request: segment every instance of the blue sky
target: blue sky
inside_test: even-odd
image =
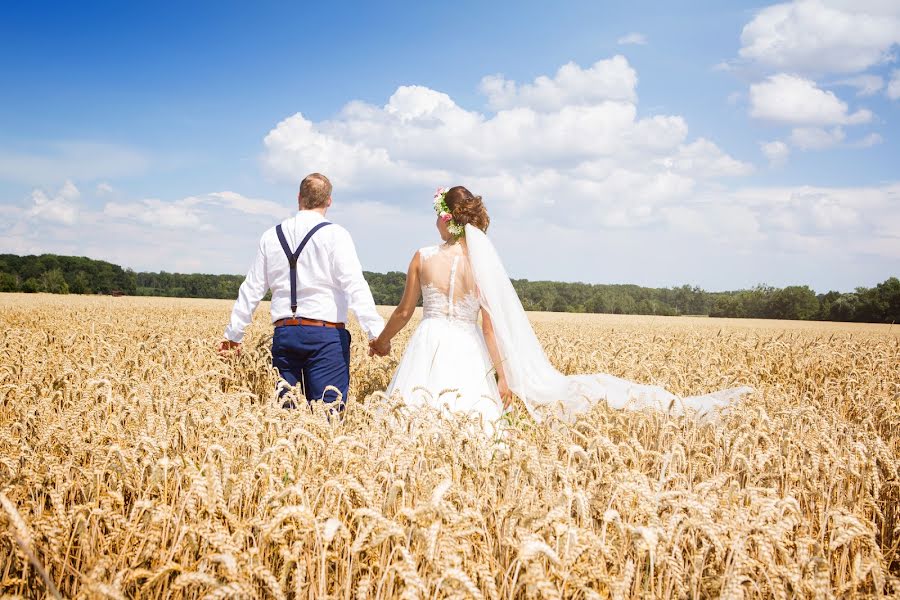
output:
[[[261,232],[292,212],[299,178],[318,169],[335,182],[333,218],[353,233],[365,269],[401,270],[417,247],[435,242],[430,200],[434,187],[462,183],[483,196],[493,218],[491,232],[513,277],[668,286],[691,282],[712,290],[806,282],[821,291],[873,284],[898,273],[900,261],[900,74],[900,5],[887,1],[806,0],[784,3],[567,2],[561,7],[538,3],[343,3],[337,6],[278,3],[45,3],[3,7],[0,22],[0,252],[77,254],[110,260],[135,269],[240,273],[246,270]]]

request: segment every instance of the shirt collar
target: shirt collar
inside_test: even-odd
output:
[[[311,210],[298,210],[296,214],[299,219],[308,220],[316,222],[324,221],[325,217],[317,211]]]

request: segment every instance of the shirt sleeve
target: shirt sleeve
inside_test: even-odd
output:
[[[361,265],[352,239],[347,231],[339,228],[340,234],[336,240],[336,246],[333,254],[334,272],[340,286],[346,295],[349,307],[370,339],[377,337],[384,328],[384,320],[377,311],[371,291],[363,275]]]
[[[269,289],[269,283],[267,279],[266,264],[266,256],[261,239],[256,256],[239,290],[238,297],[233,307],[229,325],[225,328],[224,338],[234,342],[242,342],[244,335],[244,329],[250,324],[254,313],[259,303]]]

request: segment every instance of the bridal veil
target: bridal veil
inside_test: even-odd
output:
[[[530,413],[538,420],[549,411],[558,410],[563,418],[570,418],[587,411],[600,400],[605,400],[611,408],[638,410],[649,408],[679,413],[687,409],[703,415],[725,406],[753,389],[748,387],[729,388],[701,396],[681,398],[658,386],[636,383],[607,374],[564,375],[553,367],[539,342],[495,248],[489,238],[478,228],[466,224],[465,232],[470,262],[481,297],[482,307],[491,317],[509,387],[524,403]]]

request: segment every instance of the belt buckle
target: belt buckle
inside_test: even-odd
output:
[[[286,318],[284,321],[284,325],[291,326],[295,326],[300,325],[301,321],[299,317],[289,317],[291,318]]]

